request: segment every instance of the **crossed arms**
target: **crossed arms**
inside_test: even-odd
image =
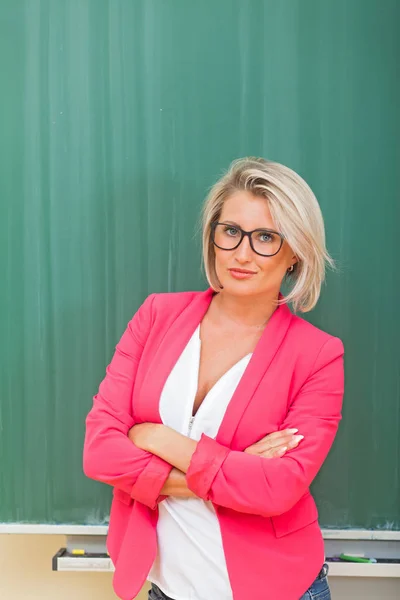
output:
[[[148,297],[133,317],[118,344],[87,418],[83,458],[84,473],[89,477],[119,488],[133,498],[153,509],[167,495],[191,494],[241,512],[271,516],[287,512],[305,493],[324,461],[333,443],[341,417],[344,379],[343,368],[343,345],[340,339],[332,337],[322,346],[310,374],[292,403],[280,431],[296,428],[304,435],[303,441],[295,451],[266,460],[259,452],[242,452],[229,449],[203,434],[199,442],[186,437],[163,425],[135,423],[131,409],[132,392],[138,366],[151,324],[151,306],[154,299],[154,295]]]

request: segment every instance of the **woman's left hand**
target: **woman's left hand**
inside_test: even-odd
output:
[[[295,429],[286,429],[269,434],[254,444],[245,449],[244,452],[250,454],[260,456],[264,458],[275,458],[282,457],[288,450],[292,450],[296,448],[304,437],[301,435],[293,435],[299,430]]]

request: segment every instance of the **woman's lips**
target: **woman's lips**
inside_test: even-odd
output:
[[[257,273],[252,272],[248,272],[240,271],[233,269],[229,269],[230,274],[235,278],[238,279],[248,279],[255,275]]]

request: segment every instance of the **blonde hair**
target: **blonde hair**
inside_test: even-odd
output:
[[[237,191],[244,190],[267,200],[270,212],[276,227],[283,235],[298,259],[293,271],[287,274],[288,281],[294,283],[291,291],[279,304],[291,302],[295,311],[307,312],[312,310],[318,301],[325,276],[326,265],[336,270],[334,261],[326,249],[323,217],[316,197],[306,182],[295,172],[282,164],[255,157],[247,157],[233,161],[228,169],[218,181],[211,188],[205,201],[201,215],[203,250],[203,261],[206,277],[211,287],[216,291],[220,291],[221,287],[215,268],[215,249],[211,239],[211,223],[219,219],[223,205],[227,198]]]

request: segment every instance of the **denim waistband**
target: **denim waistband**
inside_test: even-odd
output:
[[[315,578],[319,580],[328,575],[329,569],[329,565],[326,563],[324,563],[317,577]]]
[[[155,599],[156,600],[173,600],[168,596],[163,593],[155,584],[152,584],[152,590],[154,591]],[[319,580],[326,576],[327,576],[329,569],[329,565],[326,563],[324,563],[321,569],[316,578],[316,580]]]

